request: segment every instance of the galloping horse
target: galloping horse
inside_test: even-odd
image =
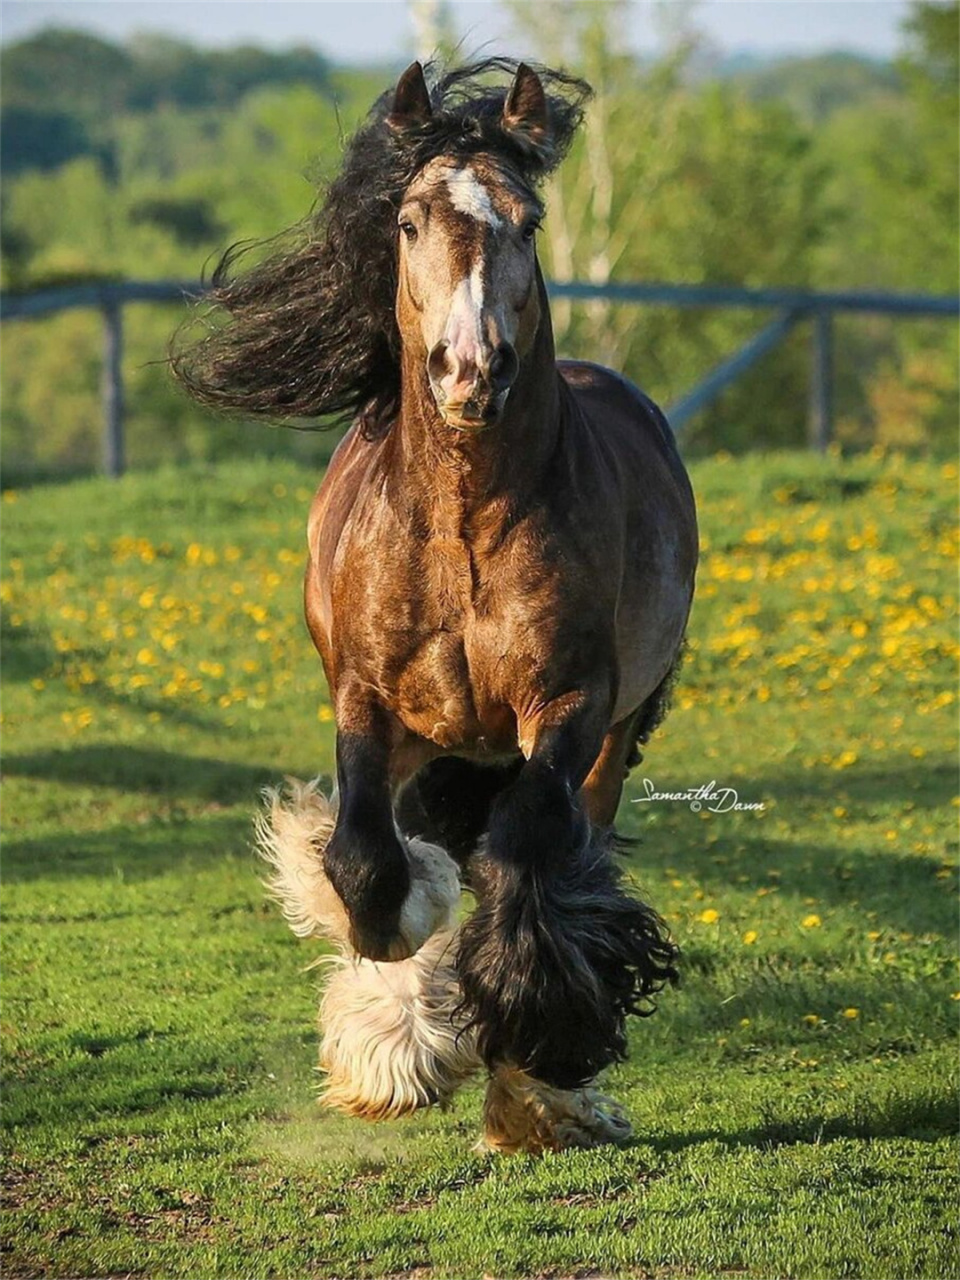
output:
[[[493,59],[445,75],[429,90],[418,62],[377,105],[346,150],[343,167],[305,241],[234,277],[223,263],[211,295],[221,322],[173,360],[180,378],[205,403],[273,416],[354,415],[309,512],[306,618],[329,682],[337,725],[337,791],[330,800],[313,784],[291,784],[260,822],[261,845],[274,867],[272,886],[297,933],[323,933],[342,950],[321,1009],[328,1101],[367,1117],[395,1115],[449,1096],[466,1074],[486,1068],[485,1139],[495,1149],[533,1151],[621,1139],[630,1129],[619,1108],[592,1088],[597,1073],[626,1054],[626,1015],[652,1011],[651,998],[675,974],[676,949],[658,915],[621,888],[612,827],[626,773],[663,714],[692,599],[697,551],[694,499],[668,425],[655,405],[624,378],[595,364],[557,360],[534,238],[544,212],[538,190],[570,144],[590,88],[561,73]],[[477,899],[475,911],[458,927],[459,873]]]

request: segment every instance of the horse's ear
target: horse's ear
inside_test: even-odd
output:
[[[388,125],[396,129],[403,129],[410,126],[422,124],[432,116],[432,111],[429,94],[420,62],[415,60],[404,72],[397,84],[391,111],[387,118]]]
[[[512,134],[519,135],[538,152],[549,148],[549,110],[541,79],[526,63],[519,63],[514,80],[504,105],[502,121],[503,127]]]

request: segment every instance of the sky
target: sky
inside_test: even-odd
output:
[[[136,0],[3,0],[0,9],[3,41],[13,41],[49,25],[82,28],[119,41],[140,31],[160,32],[212,47],[249,42],[276,49],[301,44],[314,46],[337,62],[398,61],[415,51],[407,0],[167,0],[145,4]],[[700,0],[695,9],[696,24],[717,50],[725,53],[806,54],[842,48],[882,59],[894,55],[900,45],[900,27],[909,7],[907,0]],[[453,24],[468,54],[491,42],[500,52],[531,56],[510,37],[509,20],[499,0],[451,0]],[[652,3],[634,3],[626,40],[637,51],[653,51],[657,45],[656,25]],[[549,12],[549,0],[543,0],[544,13]]]

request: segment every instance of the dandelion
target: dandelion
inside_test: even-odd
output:
[[[754,930],[749,930],[743,934],[742,941],[744,945],[752,945],[756,943],[759,934]]]
[[[859,1009],[854,1007],[850,1007],[843,1010],[843,1017],[849,1020],[856,1020],[859,1016]]]
[[[698,917],[701,922],[708,925],[716,923],[720,917],[720,913],[711,907],[702,911]]]
[[[802,1021],[807,1025],[812,1027],[818,1025],[821,1020],[818,1014],[814,1013],[808,1013],[802,1017]]]
[[[805,929],[811,929],[820,927],[822,923],[821,917],[818,914],[812,913],[804,917],[801,923],[801,927]]]

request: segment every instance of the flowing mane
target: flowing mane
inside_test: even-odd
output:
[[[396,213],[410,181],[430,160],[443,155],[460,161],[478,153],[501,157],[521,181],[534,188],[558,165],[570,145],[591,90],[585,82],[560,71],[536,68],[546,92],[550,124],[548,137],[540,141],[503,128],[503,109],[517,62],[504,58],[491,58],[452,70],[435,81],[430,96],[433,114],[414,129],[395,130],[390,121],[392,91],[381,96],[346,148],[342,167],[316,214],[294,232],[294,240],[240,274],[233,271],[252,246],[235,245],[221,258],[203,305],[204,336],[194,343],[184,334],[170,358],[175,374],[196,399],[212,407],[261,417],[315,419],[322,417],[333,423],[358,416],[368,439],[385,433],[398,410],[400,391],[400,337],[395,316],[397,241]]]

